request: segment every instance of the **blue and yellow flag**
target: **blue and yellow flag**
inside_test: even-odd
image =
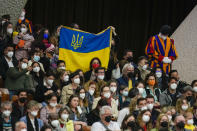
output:
[[[97,57],[101,60],[102,66],[106,68],[107,70],[109,60],[110,50],[110,45],[112,37],[112,32],[111,27],[109,27],[101,32],[97,34],[94,34],[83,31],[76,29],[68,27],[62,27],[60,31],[60,37],[59,54],[59,58],[60,60],[64,60],[66,63],[66,69],[72,71],[74,71],[78,69],[82,69],[84,72],[89,70],[90,62],[92,58]]]

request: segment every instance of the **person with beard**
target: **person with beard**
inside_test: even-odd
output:
[[[156,126],[155,128],[151,129],[151,131],[158,131],[163,128],[166,128],[168,130],[166,131],[170,130],[169,124],[169,120],[167,115],[165,114],[160,114],[157,119]]]
[[[27,114],[27,106],[26,108],[27,102],[27,91],[23,89],[21,89],[20,91],[19,89],[17,96],[18,96],[18,100],[14,102],[13,101],[12,108],[13,108],[12,115],[16,117],[16,120],[20,120],[19,119]]]
[[[127,131],[142,131],[144,130],[140,127],[139,126],[136,122],[135,117],[131,114],[130,114],[126,116],[125,117],[122,123],[121,128],[122,130]]]
[[[112,115],[112,108],[109,106],[103,106],[100,111],[100,115],[101,121],[96,122],[92,125],[91,130],[92,131],[109,131],[111,130],[116,131],[120,131],[120,128],[118,123],[116,122],[111,121]]]
[[[15,124],[17,121],[17,120],[13,114],[11,113],[12,111],[12,105],[10,101],[6,101],[2,103],[1,106],[0,122],[0,130],[3,131],[9,131],[14,130],[15,126]]]
[[[174,121],[174,125],[172,129],[174,131],[187,131],[184,129],[185,123],[185,117],[184,116],[180,114],[181,115],[178,115],[176,116]]]

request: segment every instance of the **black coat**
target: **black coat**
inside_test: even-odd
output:
[[[53,85],[50,89],[45,86],[42,84],[43,85],[38,85],[36,88],[36,90],[34,99],[39,102],[44,102],[46,100],[46,96],[43,94],[45,93],[49,90],[51,90],[55,93],[57,93],[57,89],[58,89],[56,85],[54,83]]]
[[[93,110],[88,114],[87,114],[86,118],[87,116],[87,123],[90,127],[94,122],[96,122],[100,121],[99,110],[95,109]]]
[[[11,120],[12,130],[14,131],[15,129],[15,124],[17,121],[17,120],[14,115],[11,114]],[[0,131],[3,131],[3,124],[4,120],[1,113],[0,116]]]
[[[20,118],[26,115],[27,113],[27,108],[25,103],[24,105],[24,109],[22,113],[20,109],[20,108],[17,101],[12,104],[12,110],[13,108],[12,113],[12,114],[15,118],[17,121],[21,119]]]
[[[1,56],[0,59],[0,75],[2,76],[3,80],[5,80],[7,71],[8,71],[9,67],[9,66],[4,56]],[[18,63],[17,59],[14,57],[12,57],[12,60],[14,67],[17,67]]]

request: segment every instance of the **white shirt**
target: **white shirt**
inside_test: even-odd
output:
[[[118,122],[119,126],[121,125],[123,120],[127,114],[128,115],[130,113],[129,108],[123,108],[123,109],[119,111],[117,122]]]
[[[35,123],[34,123],[34,119],[32,120],[31,118],[30,120],[32,125],[35,131],[36,131]]]
[[[9,68],[12,67],[14,67],[12,60],[12,57],[11,60],[9,60],[5,57],[6,62],[7,61]]]
[[[106,131],[106,129],[100,122],[96,122],[92,125],[91,130],[92,131]],[[117,122],[113,122],[111,120],[108,126],[107,126],[110,130],[115,131],[120,131],[120,127]]]

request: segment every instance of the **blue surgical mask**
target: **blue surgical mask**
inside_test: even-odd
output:
[[[43,39],[48,39],[49,35],[45,33],[43,37],[45,38]]]
[[[128,91],[123,91],[123,96],[128,96]]]
[[[40,56],[35,55],[33,59],[34,61],[38,62],[40,60]]]

